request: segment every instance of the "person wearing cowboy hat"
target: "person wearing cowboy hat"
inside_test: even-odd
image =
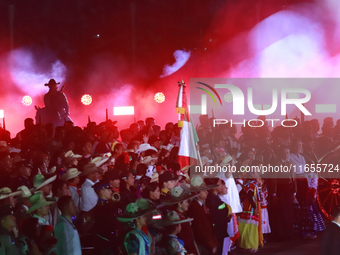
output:
[[[39,174],[38,174],[34,176],[33,183],[34,188],[35,192],[40,191],[43,193],[44,197],[50,197],[52,196],[51,191],[52,193],[52,182],[54,182],[56,180],[57,176],[55,175],[47,179],[43,175]]]
[[[4,187],[8,187],[13,188],[13,183],[14,183],[12,170],[13,162],[12,158],[10,157],[9,148],[6,142],[4,141],[0,141],[0,171],[1,175],[0,182],[0,188]]]
[[[15,214],[14,214],[19,224],[24,220],[29,218],[33,216],[29,213],[27,213],[28,210],[31,205],[29,199],[32,195],[31,191],[25,186],[20,186],[19,188],[18,186],[18,191],[22,191],[20,195],[19,195],[17,199],[17,203],[15,207]]]
[[[21,191],[17,191],[13,192],[12,191],[10,188],[6,187],[0,189],[0,205],[2,205],[6,204],[10,205],[14,208],[16,205],[16,200],[15,196],[16,196],[20,195]]]
[[[163,197],[170,197],[170,193],[171,189],[175,187],[178,181],[178,176],[171,171],[165,171],[163,174],[159,175],[159,183],[161,190],[161,198]]]
[[[21,254],[20,248],[19,247],[17,242],[16,244],[16,241],[13,230],[15,229],[17,225],[15,216],[14,215],[14,208],[10,205],[1,205],[0,208],[0,254],[3,255],[16,255]]]
[[[112,196],[113,193],[110,184],[109,180],[102,180],[92,186],[98,196],[98,201],[97,205],[93,208],[93,215],[95,223],[96,242],[95,243],[95,254],[119,254],[119,239],[118,241],[119,233],[119,223],[115,217],[122,211],[118,208],[117,203],[113,203]]]
[[[207,184],[217,184],[218,186],[210,190],[206,200],[206,206],[208,207],[211,217],[214,228],[215,234],[217,238],[219,245],[218,244],[217,254],[222,254],[224,239],[228,236],[227,231],[228,223],[231,217],[231,213],[229,210],[228,205],[223,202],[218,195],[222,192],[223,188],[221,180],[217,178],[204,179]]]
[[[191,178],[189,187],[183,183],[181,186],[185,190],[192,192],[199,192],[199,194],[192,202],[189,207],[188,212],[188,216],[194,219],[192,223],[192,228],[194,235],[200,254],[216,254],[218,246],[218,241],[215,234],[210,214],[205,202],[207,198],[209,189],[217,188],[217,185],[207,185],[201,176],[197,175]]]
[[[46,200],[42,194],[34,194],[34,195],[30,197],[30,203],[31,205],[27,213],[32,213],[33,215],[33,217],[38,218],[39,222],[39,223],[41,226],[46,225],[50,225],[49,221],[45,219],[49,214],[49,206],[55,202],[50,201],[46,201]]]
[[[141,255],[150,255],[150,242],[148,237],[142,230],[143,226],[147,226],[147,220],[146,215],[151,213],[157,209],[157,207],[150,207],[142,208],[140,207],[142,203],[136,204],[138,203],[131,203],[126,206],[124,214],[116,218],[122,222],[131,222],[129,223],[135,227],[130,231],[125,237],[124,243],[125,249],[128,255],[136,254]]]
[[[78,159],[79,161],[82,157],[81,155],[75,154],[74,154],[71,149],[70,151],[68,151],[64,154],[63,165],[65,168],[66,169],[73,167],[78,165]]]
[[[69,168],[64,175],[62,175],[61,179],[66,181],[68,185],[69,189],[71,193],[71,196],[76,206],[77,210],[77,214],[79,214],[80,210],[80,191],[78,187],[80,180],[79,175],[82,173],[76,168]]]
[[[80,206],[81,211],[86,212],[90,211],[91,209],[95,207],[98,201],[98,197],[92,187],[98,180],[98,170],[97,166],[93,163],[88,163],[90,164],[85,165],[82,172],[81,176],[85,176],[86,180],[85,181],[81,187],[81,191]]]
[[[19,171],[19,176],[16,181],[17,187],[23,185],[29,188],[29,189],[33,188],[33,185],[30,178],[32,170],[32,165],[30,161],[26,160],[21,160],[15,164],[16,169]]]
[[[166,254],[169,255],[183,255],[187,254],[187,250],[185,248],[185,242],[177,236],[181,232],[183,223],[187,223],[193,221],[193,219],[191,218],[184,219],[180,219],[180,217],[176,211],[169,211],[166,215],[164,220],[161,225],[165,226],[165,228],[167,235],[165,238],[166,242],[165,241],[165,246]],[[192,254],[194,253],[190,253],[188,254]]]
[[[59,116],[63,121],[65,118],[65,121],[71,120],[68,115],[69,115],[69,106],[68,101],[65,94],[61,91],[58,91],[57,85],[61,83],[57,83],[54,79],[50,79],[48,83],[44,85],[49,87],[49,91],[44,96],[44,102],[46,111],[47,111],[53,115],[51,116]]]
[[[178,215],[181,220],[186,220],[187,218],[186,214],[189,208],[189,200],[199,195],[196,193],[191,193],[187,191],[180,187],[174,187],[171,191],[171,199],[167,200],[161,200],[165,205],[170,204],[175,204],[174,210]],[[193,232],[191,227],[191,223],[187,222],[183,222],[181,225],[181,230],[177,237],[184,241],[185,247],[187,253],[198,254],[198,250],[197,245],[195,242]]]

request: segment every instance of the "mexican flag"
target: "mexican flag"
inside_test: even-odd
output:
[[[198,165],[198,153],[196,147],[196,145],[199,140],[195,129],[192,122],[189,118],[189,114],[188,110],[185,90],[186,86],[183,81],[178,83],[179,85],[179,90],[176,107],[176,111],[179,115],[178,126],[181,127],[180,140],[180,145],[178,155],[178,162],[182,168],[189,165]]]

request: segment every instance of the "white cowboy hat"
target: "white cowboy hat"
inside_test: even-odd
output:
[[[171,151],[174,146],[174,145],[169,143],[168,145],[167,143],[167,146],[162,145],[160,146],[161,148],[166,150],[170,152],[171,152]]]
[[[147,143],[143,143],[145,144],[141,144],[138,149],[137,152],[137,153],[142,152],[149,150],[155,150],[153,151],[158,152],[158,150],[154,147]]]
[[[66,181],[74,178],[80,175],[82,173],[76,168],[69,168],[66,172],[66,173],[61,176],[62,181],[63,180],[67,180]]]
[[[48,179],[46,179],[43,175],[39,174],[38,174],[34,176],[34,186],[35,190],[38,190],[43,187],[46,186],[46,185],[51,183],[56,180],[57,176],[58,175],[55,175],[51,177]]]

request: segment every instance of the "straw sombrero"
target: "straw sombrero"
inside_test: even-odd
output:
[[[190,185],[186,185],[185,183],[181,183],[181,187],[185,190],[191,192],[198,192],[206,190],[213,189],[219,186],[220,185],[215,184],[209,185],[206,184],[201,176],[197,175],[195,176],[193,176],[190,181]]]
[[[63,180],[67,180],[66,181],[74,178],[80,175],[82,173],[76,168],[69,168],[66,172],[66,173],[61,176],[62,181]]]
[[[22,191],[21,190],[13,192],[12,192],[10,188],[6,187],[2,188],[0,190],[0,200],[5,199],[9,197],[17,196],[21,194]]]
[[[69,151],[64,154],[64,158],[65,162],[67,162],[73,159],[78,159],[82,158],[82,156],[77,154],[74,154],[71,150]]]
[[[91,163],[93,163],[98,167],[99,167],[105,163],[109,160],[109,157],[103,157],[105,158],[99,157],[94,157],[96,158],[92,159]]]

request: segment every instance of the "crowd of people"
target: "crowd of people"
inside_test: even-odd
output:
[[[179,125],[169,122],[163,130],[152,117],[131,124],[127,129],[119,130],[116,121],[108,120],[99,124],[90,121],[85,128],[75,126],[70,120],[55,128],[53,124],[34,124],[33,119],[27,118],[24,122],[25,128],[12,139],[8,130],[0,129],[0,254],[60,254],[64,255],[95,254],[181,255],[186,254],[232,254],[235,247],[251,253],[256,253],[271,238],[278,241],[287,241],[298,238],[312,239],[325,229],[325,223],[316,202],[316,195],[318,188],[318,173],[303,172],[304,165],[314,164],[340,141],[340,119],[334,124],[333,118],[325,118],[321,128],[318,120],[305,121],[292,128],[278,126],[272,130],[266,124],[262,127],[241,126],[242,135],[236,139],[237,127],[225,124],[213,127],[212,120],[206,115],[202,115],[197,130],[201,166],[234,166],[239,170],[247,166],[257,166],[260,170],[263,165],[282,166],[294,166],[302,171],[279,173],[273,177],[256,171],[251,173],[223,171],[217,173],[195,172],[195,166],[180,166],[177,159],[181,138]]]

